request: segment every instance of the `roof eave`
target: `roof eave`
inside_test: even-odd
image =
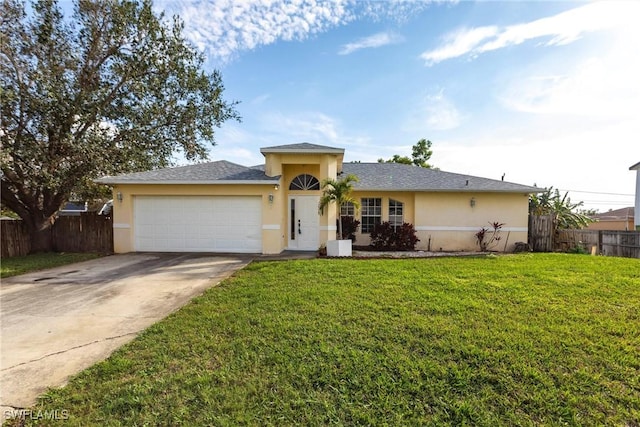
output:
[[[270,153],[276,153],[297,154],[344,154],[344,149],[297,149],[275,148],[264,148],[259,151],[264,155]]]
[[[475,193],[503,193],[526,194],[531,194],[546,191],[543,189],[534,189],[528,190],[524,189],[520,190],[508,190],[504,189],[500,190],[494,189],[484,189],[462,188],[434,189],[412,188],[401,189],[399,188],[394,189],[384,188],[362,188],[354,187],[353,191],[386,192],[452,192]]]
[[[640,162],[639,162],[635,164],[630,167],[629,170],[640,170]]]
[[[249,184],[254,185],[272,185],[280,181],[280,176],[274,178],[271,180],[216,180],[208,181],[170,180],[149,181],[141,180],[137,181],[131,180],[119,180],[99,179],[94,181],[101,184],[112,185],[165,185],[169,184],[180,185],[245,185]]]

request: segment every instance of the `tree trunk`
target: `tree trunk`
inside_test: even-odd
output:
[[[35,221],[34,222],[26,221],[27,227],[29,232],[31,245],[30,253],[49,252],[53,252],[53,242],[50,222],[46,221],[39,222]]]

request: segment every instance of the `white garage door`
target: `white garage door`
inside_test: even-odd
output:
[[[137,251],[174,252],[231,252],[258,253],[262,252],[261,197],[216,196],[136,196],[134,202],[134,221],[135,247]]]

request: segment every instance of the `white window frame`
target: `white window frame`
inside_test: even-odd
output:
[[[394,230],[401,226],[404,222],[404,203],[400,201],[392,199],[389,199],[389,205],[388,210],[389,218],[389,222],[394,228]]]
[[[341,216],[348,216],[355,217],[355,206],[352,202],[347,202],[341,206]]]
[[[371,233],[374,227],[382,222],[382,198],[361,198],[361,233]],[[365,218],[375,218],[372,222],[365,220]]]

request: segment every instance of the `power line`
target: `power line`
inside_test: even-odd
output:
[[[636,195],[632,194],[618,193],[598,192],[588,191],[573,190],[559,189],[559,191],[567,192],[582,193],[594,194],[603,195],[609,195],[624,196],[628,196],[632,197]]]
[[[606,201],[582,201],[586,204],[591,205],[613,205],[628,206],[631,204],[627,202]]]
[[[628,203],[628,201],[618,200],[614,200],[594,199],[586,199],[581,201],[583,201],[583,202],[602,203]]]

